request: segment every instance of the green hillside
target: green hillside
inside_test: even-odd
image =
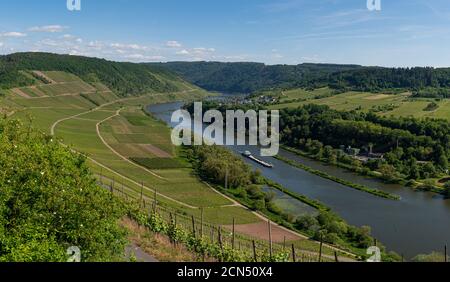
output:
[[[170,62],[162,64],[147,64],[154,67],[158,66],[174,72],[190,82],[208,90],[235,93],[252,93],[258,91],[274,89],[315,88],[328,87],[342,92],[349,91],[379,92],[400,93],[410,90],[416,97],[443,98],[449,97],[450,77],[450,68],[431,68],[427,67],[403,68],[367,67],[355,65],[313,64],[287,65],[267,65],[259,63],[244,62],[239,63],[203,62]]]
[[[0,56],[0,89],[7,89],[33,85],[39,82],[47,83],[31,71],[35,70],[44,71],[60,71],[75,75],[79,77],[87,83],[92,84],[102,83],[120,96],[133,96],[145,94],[151,92],[172,92],[178,90],[183,81],[176,76],[165,70],[140,64],[113,62],[102,59],[65,55],[59,55],[47,53],[17,53],[5,56]]]
[[[358,69],[361,66],[351,65],[315,64],[287,65],[275,65],[271,66],[260,63],[245,62],[237,63],[205,62],[171,62],[163,64],[147,64],[153,67],[158,66],[174,72],[190,82],[199,86],[207,90],[234,93],[250,93],[264,89],[275,88],[292,88],[310,85],[311,82],[335,72]]]

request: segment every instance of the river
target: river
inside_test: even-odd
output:
[[[416,192],[407,187],[385,184],[375,179],[364,177],[337,167],[330,166],[281,150],[280,155],[344,179],[388,192],[400,195],[403,199],[396,201],[382,198],[347,187],[286,164],[274,158],[260,157],[265,161],[274,164],[274,169],[265,168],[245,158],[243,159],[253,167],[259,169],[264,176],[283,185],[287,188],[322,202],[352,225],[361,226],[366,225],[372,227],[372,234],[382,242],[387,248],[405,256],[405,258],[411,258],[419,254],[435,251],[443,252],[445,244],[450,244],[450,200],[446,200],[442,196],[426,192]],[[171,121],[172,112],[182,107],[183,103],[167,103],[169,104],[152,105],[147,108],[155,116],[172,126]],[[255,156],[259,156],[259,148],[254,146],[229,146],[237,155],[246,150],[251,151]]]

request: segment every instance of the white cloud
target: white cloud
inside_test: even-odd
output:
[[[104,46],[104,44],[102,42],[98,41],[90,41],[87,45],[88,48],[91,48],[97,50],[101,50]]]
[[[5,37],[23,37],[28,36],[24,33],[18,32],[7,32],[0,34],[0,36]]]
[[[190,53],[188,50],[184,49],[175,53],[178,55],[189,55]]]
[[[0,42],[0,47],[3,47],[4,45],[4,43],[2,42]]]
[[[125,56],[124,57],[124,58],[129,59],[135,61],[161,61],[165,59],[165,58],[166,57],[157,55],[153,56],[149,56],[141,54],[130,54]]]
[[[209,52],[209,53],[217,51],[213,48],[206,48],[202,47],[198,47],[196,48],[191,49],[195,52],[200,53],[202,53]]]
[[[127,44],[117,43],[113,43],[109,46],[115,49],[122,49],[141,50],[148,50],[149,48],[149,47],[136,44]]]
[[[177,41],[167,41],[166,43],[166,47],[175,48],[181,48],[182,46],[182,44]]]
[[[313,63],[317,63],[321,61],[321,59],[319,55],[315,54],[310,56],[305,56],[301,57],[301,60],[304,62]]]
[[[284,56],[282,54],[281,55],[277,49],[272,49],[272,58],[275,59],[282,59]]]
[[[0,45],[2,52],[8,49],[9,53],[10,48],[16,46],[18,51],[23,51],[38,50],[42,52],[48,52],[62,54],[78,55],[103,58],[116,61],[144,62],[161,61],[168,61],[179,60],[180,57],[185,60],[227,60],[224,56],[217,54],[216,48],[196,46],[196,47],[183,46],[179,41],[172,41],[162,42],[158,45],[152,45],[151,43],[103,41],[92,38],[88,39],[79,37],[69,32],[55,33],[66,29],[62,26],[42,26],[29,29],[35,32],[46,32],[50,33],[43,36],[30,36],[29,40],[18,43],[11,41],[11,46],[4,41],[0,31],[0,39],[4,44]],[[20,37],[20,33],[8,33],[9,36],[13,36]]]
[[[215,48],[195,47],[197,48],[185,49],[181,50],[175,53],[178,55],[188,57],[189,60],[196,60],[194,61],[201,60],[205,60],[214,59],[214,52],[216,52]]]
[[[55,33],[62,32],[67,29],[68,29],[68,27],[59,25],[48,25],[44,26],[36,26],[29,29],[29,31],[34,32],[42,32]]]

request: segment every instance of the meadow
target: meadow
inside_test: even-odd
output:
[[[279,104],[270,106],[271,109],[294,108],[307,104],[311,104],[326,105],[337,110],[344,110],[370,111],[374,111],[381,115],[388,116],[407,117],[411,116],[421,118],[440,118],[450,120],[450,99],[445,99],[437,100],[433,99],[417,98],[412,98],[410,93],[391,94],[360,92],[353,92],[353,91],[335,95],[332,95],[332,90],[328,88],[322,88],[311,91],[300,89],[296,89],[283,92],[280,98]],[[437,109],[430,111],[426,110],[427,106],[434,101],[438,105]]]

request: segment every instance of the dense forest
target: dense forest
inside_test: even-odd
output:
[[[371,113],[345,112],[333,110],[326,106],[307,105],[297,109],[282,109],[281,114],[281,134],[283,143],[300,149],[316,155],[320,159],[325,158],[332,163],[339,161],[351,165],[359,166],[363,165],[368,169],[381,172],[386,179],[390,181],[400,178],[414,179],[434,178],[449,168],[450,148],[450,125],[447,121],[429,119],[423,120],[408,118],[381,117]],[[378,157],[368,159],[367,163],[362,164],[348,156],[359,154],[370,156],[370,154],[378,154]],[[353,149],[348,152],[349,146]],[[342,150],[347,150],[346,154]]]
[[[417,90],[428,88],[450,87],[450,68],[445,68],[437,69],[429,67],[401,68],[364,67],[356,70],[351,70],[334,73],[328,76],[323,77],[315,82],[330,86],[335,89],[347,89],[361,91],[375,92],[379,91],[400,89]]]
[[[149,64],[152,66],[160,66],[176,73],[190,82],[199,86],[207,90],[231,93],[251,93],[261,90],[275,88],[290,88],[312,86],[323,77],[339,71],[357,69],[361,67],[354,65],[311,64],[291,65],[273,65],[271,66],[260,63],[243,62],[239,63],[201,62],[173,62],[162,64]]]
[[[90,83],[97,82],[101,82],[117,93],[122,96],[130,96],[143,94],[151,92],[165,92],[176,91],[177,87],[173,82],[182,81],[179,77],[164,69],[140,64],[113,62],[102,59],[45,53],[18,53],[5,56],[0,56],[0,88],[6,89],[16,87],[29,85],[33,82],[19,71],[24,70],[57,71],[63,71],[77,75],[85,81]]]
[[[249,93],[276,88],[289,89],[301,87],[310,88],[315,88],[327,86],[340,91],[345,91],[349,90],[375,92],[383,91],[385,92],[414,91],[416,96],[440,98],[448,98],[449,94],[445,88],[450,88],[450,69],[446,68],[439,69],[418,67],[414,68],[399,68],[365,67],[353,65],[311,64],[289,65],[274,65],[270,66],[257,63],[182,62],[174,62],[162,64],[156,64],[178,74],[190,82],[208,90],[232,93]]]
[[[81,261],[122,261],[126,240],[126,234],[119,225],[118,220],[124,216],[125,210],[122,205],[106,191],[99,187],[89,169],[86,160],[80,155],[61,145],[50,137],[44,135],[17,121],[0,120],[0,262],[66,262],[68,258],[67,249],[73,245],[81,249]]]

